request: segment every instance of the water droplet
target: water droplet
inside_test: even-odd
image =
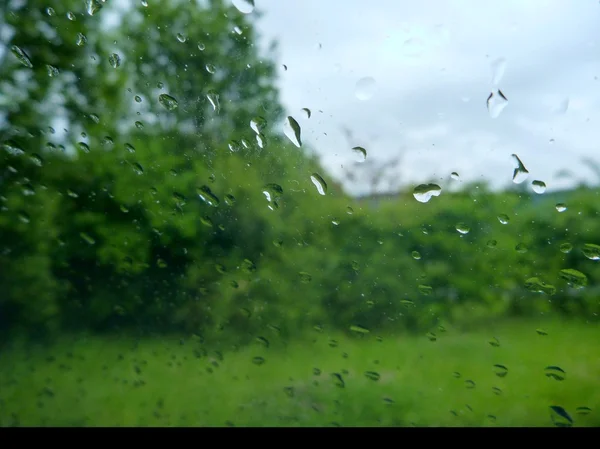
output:
[[[300,148],[302,144],[301,139],[301,130],[300,126],[296,120],[292,117],[288,116],[286,121],[284,124],[284,132],[285,134],[293,144]]]
[[[23,223],[27,224],[30,223],[30,217],[27,213],[23,212],[19,212],[18,215],[19,220]]]
[[[567,111],[569,107],[569,98],[564,98],[557,104],[552,108],[551,112],[555,114],[565,114]]]
[[[520,253],[526,253],[528,250],[527,246],[523,243],[520,243],[516,245],[515,250]]]
[[[68,11],[66,15],[68,19],[68,20],[72,21],[76,21],[76,17],[74,13],[70,11]]]
[[[84,142],[78,142],[78,144],[77,145],[80,150],[86,153],[90,153],[90,149],[88,145]]]
[[[301,283],[306,284],[310,283],[312,279],[312,277],[309,273],[305,272],[300,272],[299,274],[299,278]]]
[[[86,7],[87,13],[91,16],[92,16],[98,12],[103,6],[103,4],[98,0],[86,0]]]
[[[456,180],[460,180],[460,177],[458,173],[456,172],[452,172],[450,176],[451,176],[451,179]]]
[[[232,140],[232,141],[228,143],[228,147],[231,152],[239,152],[242,148],[241,143],[235,140]]]
[[[277,184],[271,183],[264,186],[263,193],[269,203],[269,207],[271,210],[278,209],[279,205],[278,201],[280,196],[283,194],[283,190],[281,186]]]
[[[55,67],[50,65],[46,65],[47,73],[49,77],[57,77],[60,73],[59,69]]]
[[[46,10],[47,15],[50,16],[55,16],[55,10],[51,7],[47,7]]]
[[[453,376],[458,379],[459,378],[461,377],[461,374],[458,372],[453,372]]]
[[[167,94],[160,94],[158,98],[159,99],[159,103],[168,110],[171,111],[175,110],[178,106],[178,101],[173,97]]]
[[[558,381],[561,381],[565,379],[566,375],[565,371],[561,368],[557,366],[549,366],[544,369],[544,370],[546,377],[548,377]]]
[[[546,190],[546,184],[542,181],[538,180],[534,180],[533,182],[532,180],[532,188],[535,193],[539,194],[543,194]]]
[[[139,128],[137,129],[142,130],[144,127],[143,123],[139,121],[136,121],[135,124],[136,128]]]
[[[586,406],[576,407],[576,413],[580,415],[588,415],[590,412],[591,414],[591,408]]]
[[[205,67],[206,71],[211,74],[214,74],[216,71],[216,67],[212,64],[206,64]]]
[[[206,96],[210,103],[213,108],[213,112],[214,111],[218,114],[220,110],[219,97],[219,95],[213,90],[212,90],[208,92]]]
[[[233,5],[242,13],[245,14],[249,14],[253,12],[255,7],[254,0],[232,0]]]
[[[413,259],[418,260],[422,259],[421,258],[421,254],[417,251],[413,251],[411,254],[413,258]]]
[[[43,161],[42,157],[38,154],[36,153],[34,153],[30,155],[29,158],[33,164],[39,167],[40,167],[43,165]]]
[[[547,336],[548,334],[545,330],[538,328],[537,330],[536,328],[536,333],[539,335],[543,336]]]
[[[234,28],[234,32],[239,35],[243,34],[242,33],[242,31],[240,27],[236,26]]]
[[[135,162],[133,163],[132,164],[133,170],[134,170],[136,174],[141,175],[144,173],[143,167],[139,163]]]
[[[340,388],[344,388],[345,387],[345,383],[341,374],[337,373],[332,373],[331,375],[333,379],[334,383],[334,385]]]
[[[507,66],[507,62],[505,58],[499,58],[491,63],[492,78],[491,82],[494,86],[498,86],[498,85],[503,77]]]
[[[508,369],[506,366],[499,364],[495,364],[493,367],[494,373],[499,377],[505,377],[508,373]]]
[[[346,210],[346,211],[348,215],[352,215],[353,213],[354,212],[352,207],[348,206]]]
[[[132,144],[126,143],[125,142],[125,147],[129,153],[135,153],[135,149]]]
[[[578,289],[583,288],[587,285],[587,280],[588,282],[587,276],[583,273],[575,269],[563,269],[559,271],[559,276],[567,282],[571,286]]]
[[[120,66],[121,60],[120,56],[118,54],[114,53],[112,53],[109,57],[109,62],[112,67],[116,69],[117,68]]]
[[[177,40],[181,43],[185,43],[187,39],[186,36],[181,33],[177,33],[176,38],[177,36]]]
[[[204,51],[206,47],[205,48],[205,44],[201,43],[198,44],[198,48],[200,51]]]
[[[219,206],[219,199],[213,194],[211,190],[208,186],[204,185],[197,189],[197,193],[200,199],[204,202],[210,206],[215,207]]]
[[[525,280],[525,288],[530,291],[536,293],[544,293],[548,295],[553,295],[557,292],[555,286],[546,283],[537,277],[533,277]]]
[[[256,137],[257,145],[258,143],[259,148],[263,149],[265,148],[267,144],[266,137],[262,134],[257,134]]]
[[[415,305],[414,301],[413,301],[409,299],[403,299],[399,301],[401,302],[400,303],[407,308],[411,307]]]
[[[251,119],[250,124],[251,129],[257,134],[261,134],[264,129],[266,128],[267,124],[267,123],[266,119],[261,116],[258,116]]]
[[[367,328],[363,326],[357,325],[351,325],[350,328],[351,331],[354,332],[361,334],[366,334],[370,333],[370,330]]]
[[[567,206],[563,203],[557,203],[555,207],[558,212],[561,213],[567,210]]]
[[[413,195],[418,202],[426,203],[434,196],[439,196],[442,190],[440,186],[436,184],[421,184],[416,187],[413,191]]]
[[[374,371],[366,371],[364,374],[367,378],[373,381],[378,381],[380,378],[380,374]]]
[[[365,161],[367,157],[367,152],[365,148],[358,146],[353,148],[352,147],[353,154],[354,152],[356,162],[360,162],[361,163]]]
[[[500,223],[505,225],[509,223],[510,219],[509,218],[506,214],[502,214],[497,217]]]
[[[302,110],[306,119],[310,119],[311,115],[311,113],[310,109],[306,108],[302,108]]]
[[[317,189],[318,193],[321,195],[326,195],[327,189],[327,185],[326,183],[321,176],[317,173],[313,173],[310,178],[313,183]]]
[[[431,332],[428,332],[426,335],[426,336],[429,340],[433,342],[437,341],[437,337],[435,333]]]
[[[76,45],[79,46],[84,46],[87,42],[87,37],[83,34],[82,33],[78,33],[77,36]]]
[[[514,170],[513,175],[513,181],[515,184],[519,184],[523,182],[527,179],[529,175],[528,171],[522,162],[516,154],[512,154],[512,157],[517,166]]]
[[[418,291],[422,294],[427,296],[432,294],[433,290],[434,289],[430,286],[426,285],[418,285]]]
[[[81,231],[80,236],[84,241],[90,245],[94,245],[96,243],[94,239],[88,234],[84,232],[82,232]]]
[[[29,57],[25,52],[24,50],[19,47],[15,45],[11,46],[11,51],[23,65],[29,68],[33,68],[33,65]]]
[[[252,363],[258,366],[263,365],[266,361],[264,357],[257,356],[252,359]]]
[[[374,78],[370,77],[363,77],[357,81],[355,88],[355,94],[358,99],[362,101],[368,100],[372,97],[375,92],[376,88],[376,82]]]
[[[559,406],[550,406],[551,412],[551,419],[556,427],[571,427],[573,423],[573,420],[563,407]]]
[[[500,345],[500,344],[499,340],[495,337],[494,337],[487,342],[493,347],[499,347]]]
[[[455,228],[459,233],[464,235],[469,233],[470,231],[470,227],[464,223],[458,223]]]
[[[474,389],[476,386],[475,382],[472,380],[465,380],[465,385],[467,389]]]
[[[489,114],[491,118],[497,118],[507,105],[508,101],[500,89],[495,92],[491,92],[487,99],[487,106]]]
[[[226,194],[224,197],[224,201],[226,205],[231,206],[232,206],[235,204],[235,200],[236,201],[234,196],[230,194]]]
[[[493,393],[497,395],[501,395],[502,394],[502,390],[498,387],[492,387],[492,389]]]
[[[600,260],[600,246],[595,244],[589,243],[585,243],[582,249],[584,256],[591,260]]]
[[[564,243],[560,245],[560,251],[566,254],[570,252],[572,250],[573,246],[569,243]]]

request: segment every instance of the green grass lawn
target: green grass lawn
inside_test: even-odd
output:
[[[512,322],[476,332],[460,333],[449,328],[446,332],[437,332],[436,342],[426,337],[402,336],[377,338],[373,333],[357,338],[316,332],[312,338],[287,344],[268,334],[269,348],[262,341],[240,350],[220,353],[205,348],[193,339],[145,339],[136,344],[130,339],[88,338],[74,339],[49,348],[15,346],[0,353],[0,425],[97,426],[411,426],[553,426],[551,406],[562,406],[572,419],[574,426],[598,426],[600,402],[600,330],[597,325],[557,322]],[[564,369],[564,381],[546,376],[545,367],[554,365]],[[508,370],[503,378],[496,374],[495,364],[504,365]],[[542,327],[548,335],[540,335],[535,330]],[[255,357],[264,357],[264,363],[257,365]],[[489,344],[495,336],[500,346]],[[334,374],[338,373],[344,381],[344,387]]]

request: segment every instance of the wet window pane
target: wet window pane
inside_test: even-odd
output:
[[[6,0],[0,8],[0,426],[599,426],[598,359],[597,355],[600,267],[599,180],[597,145],[600,3],[592,2],[470,0],[345,2],[258,0]]]

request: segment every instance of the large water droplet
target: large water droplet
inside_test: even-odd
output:
[[[301,139],[301,130],[300,126],[296,120],[292,117],[288,116],[286,121],[284,124],[284,132],[285,134],[293,144],[300,148],[302,144]]]
[[[510,219],[509,218],[506,214],[502,214],[497,217],[500,223],[505,225],[509,223]]]
[[[355,90],[355,94],[358,99],[362,101],[368,100],[372,97],[375,92],[376,88],[376,82],[374,78],[370,77],[365,77],[358,80],[356,84]]]
[[[571,427],[573,423],[573,420],[563,407],[559,406],[550,406],[551,414],[551,419],[556,427]]]
[[[517,166],[514,170],[513,175],[513,181],[515,184],[519,184],[523,182],[527,179],[529,175],[528,171],[522,162],[516,154],[512,154],[512,157]]]
[[[491,118],[497,118],[507,105],[508,104],[508,100],[501,90],[497,90],[496,92],[491,92],[487,99],[487,106],[489,114]]]
[[[82,33],[78,33],[77,36],[76,45],[79,46],[84,46],[87,42],[87,37],[83,34]]]
[[[600,260],[600,246],[595,244],[589,243],[585,243],[582,249],[584,256],[591,260]]]
[[[467,224],[463,223],[458,223],[455,228],[459,233],[464,235],[469,233],[470,232],[470,228]]]
[[[91,16],[92,16],[97,13],[101,8],[102,10],[103,4],[98,0],[86,0],[86,7],[87,13]]]
[[[458,173],[456,172],[452,172],[450,176],[451,176],[451,179],[458,181],[460,180],[460,177]]]
[[[109,62],[112,67],[116,69],[117,68],[121,65],[120,64],[121,60],[119,55],[115,53],[112,53],[109,57]]]
[[[492,75],[492,79],[491,81],[494,86],[498,85],[503,77],[507,66],[507,62],[505,58],[499,58],[492,62],[491,67]]]
[[[204,202],[210,206],[215,207],[219,206],[219,200],[216,195],[214,195],[210,188],[205,185],[197,188],[197,193],[200,199]]]
[[[433,196],[440,196],[442,188],[439,185],[430,183],[431,184],[421,184],[414,188],[413,195],[417,201],[424,203],[428,202]]]
[[[253,12],[255,7],[254,0],[232,0],[233,5],[242,13],[245,14],[249,14]]]
[[[532,180],[532,188],[535,193],[539,194],[543,194],[546,190],[546,184],[542,181],[538,180],[534,180],[533,182]]]
[[[142,175],[144,172],[143,168],[140,163],[135,162],[136,163],[132,163],[133,170],[137,173],[135,174]]]
[[[311,110],[308,108],[302,108],[302,110],[306,119],[310,119],[311,115]]]
[[[567,282],[571,286],[578,289],[586,286],[588,281],[587,276],[583,273],[575,269],[563,269],[559,271],[559,276]]]
[[[565,212],[567,210],[567,206],[563,203],[557,203],[555,207],[556,209],[559,213]]]
[[[55,67],[50,65],[46,65],[47,73],[49,77],[57,77],[59,74],[60,73],[58,68]]]
[[[178,101],[173,97],[167,94],[160,94],[158,98],[159,99],[159,103],[168,110],[171,111],[175,110],[178,106]]]
[[[327,190],[327,185],[326,183],[321,176],[317,173],[313,173],[310,178],[320,195],[325,195]]]
[[[365,161],[367,157],[367,152],[365,148],[358,146],[353,148],[352,149],[352,150],[355,156],[355,160],[358,162],[362,162],[361,163]]]
[[[564,243],[560,245],[560,251],[566,254],[570,252],[573,248],[573,246],[569,243]]]
[[[214,111],[218,114],[220,110],[219,97],[218,93],[216,91],[212,90],[208,92],[206,96],[212,106]]]
[[[33,68],[33,65],[28,55],[19,47],[15,45],[11,46],[11,51],[23,65],[29,68]]]

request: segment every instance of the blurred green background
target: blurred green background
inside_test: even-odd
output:
[[[150,9],[139,2],[32,0],[1,5],[0,25],[4,30],[0,60],[0,309],[0,425],[93,426],[326,426],[481,426],[599,426],[598,288],[600,251],[597,189],[583,185],[570,191],[534,195],[519,186],[497,193],[481,183],[419,203],[410,189],[393,195],[352,198],[327,174],[309,148],[294,146],[276,125],[286,117],[276,91],[276,43],[270,56],[260,55],[254,23],[227,1],[164,1]],[[320,195],[310,179],[317,172],[327,182],[326,195]]]

